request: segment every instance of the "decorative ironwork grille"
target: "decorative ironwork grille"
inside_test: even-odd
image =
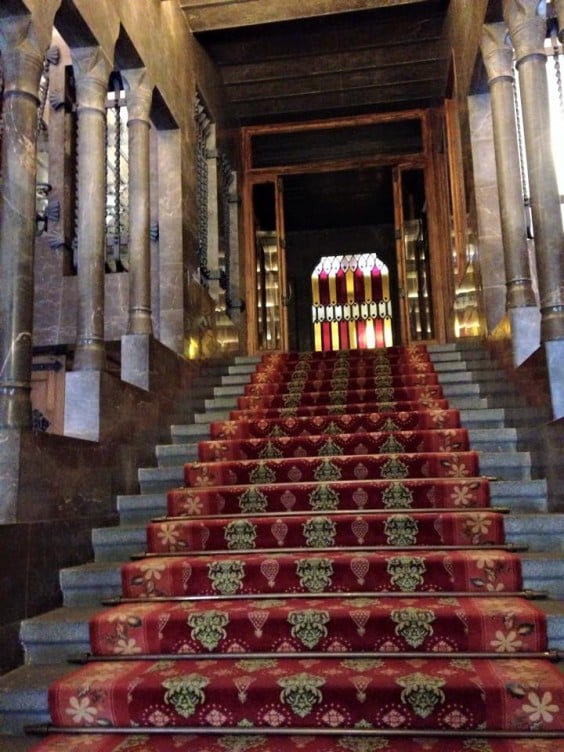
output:
[[[111,76],[106,109],[106,271],[111,272],[129,271],[129,194],[128,131],[127,127],[128,115],[124,90],[119,73]]]
[[[207,287],[209,275],[208,267],[208,140],[211,122],[200,96],[196,94],[194,109],[194,115],[196,126],[196,176],[197,180],[196,193],[198,231],[197,246],[198,263],[201,271],[201,280],[203,285]]]

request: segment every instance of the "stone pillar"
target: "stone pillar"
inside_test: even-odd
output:
[[[540,0],[504,0],[503,9],[515,51],[519,78],[531,199],[532,215],[539,282],[541,317],[541,338],[543,342],[564,339],[564,291],[562,266],[564,255],[564,235],[561,222],[556,220],[560,217],[559,195],[551,147],[548,87],[546,75],[546,55],[544,51],[544,41],[546,34],[546,20],[539,13]]]
[[[481,42],[481,49],[488,76],[490,90],[497,180],[498,186],[507,292],[506,305],[511,325],[513,360],[515,367],[521,363],[538,348],[540,340],[540,317],[533,290],[528,251],[528,246],[519,161],[520,163],[514,100],[513,50],[507,38],[507,26],[503,23],[484,25]]]
[[[540,12],[541,0],[504,0],[503,7],[504,17],[509,29],[516,56],[523,113],[524,129],[539,287],[541,318],[541,340],[545,345],[554,418],[564,417],[564,373],[562,367],[564,360],[564,276],[562,266],[564,262],[564,232],[562,228],[559,197],[555,168],[551,151],[548,86],[546,75],[546,55],[544,51],[544,42],[546,34],[546,20]]]
[[[72,49],[72,59],[76,85],[78,122],[78,219],[77,223],[78,311],[77,339],[74,363],[74,370],[103,370],[105,366],[104,327],[104,296],[106,241],[105,234],[105,188],[106,182],[105,109],[111,66],[98,46]]]
[[[555,8],[558,22],[559,31],[558,36],[561,43],[564,43],[564,0],[553,0],[553,4]]]
[[[145,68],[122,71],[126,87],[126,99],[128,111],[129,154],[129,306],[128,334],[152,334],[151,303],[150,222],[150,130],[151,126],[149,117],[152,99],[153,85],[149,80]]]
[[[4,77],[3,107],[4,127],[2,146],[3,185],[0,197],[0,428],[24,428],[31,425],[31,349],[33,314],[33,271],[35,235],[36,159],[38,92],[43,63],[43,52],[35,34],[30,15],[2,18],[0,22],[0,40]]]

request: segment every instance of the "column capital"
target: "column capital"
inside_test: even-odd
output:
[[[108,89],[109,76],[112,69],[111,65],[105,56],[100,47],[85,47],[83,48],[72,48],[71,53],[72,62],[75,78],[78,110],[85,109],[97,110],[104,113]]]
[[[0,50],[2,54],[4,83],[4,96],[13,93],[27,94],[38,100],[38,92],[39,82],[43,66],[43,51],[30,15],[4,17],[0,26]]]
[[[509,29],[512,43],[515,49],[517,64],[524,58],[531,55],[540,55],[545,56],[544,43],[546,32],[546,20],[545,15],[541,13],[541,0],[503,0],[503,15]]]
[[[564,42],[564,0],[553,0],[553,4],[555,8],[556,14],[558,21],[559,34],[558,35],[561,42]]]
[[[507,77],[513,79],[513,49],[508,37],[509,35],[506,23],[500,22],[501,23],[485,24],[482,28],[482,34],[480,44],[482,55],[487,72],[489,85],[496,79],[502,77]]]
[[[138,68],[120,71],[125,84],[126,94],[126,100],[129,120],[138,120],[148,122],[151,108],[154,85],[145,68]]]

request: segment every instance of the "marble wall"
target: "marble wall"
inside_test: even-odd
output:
[[[88,0],[54,0],[50,3],[56,8],[53,42],[60,50],[60,62],[51,65],[51,90],[46,115],[49,131],[49,181],[52,186],[50,203],[60,202],[60,218],[50,222],[49,233],[38,239],[36,246],[35,279],[34,345],[72,344],[76,339],[77,284],[72,272],[70,243],[74,221],[72,195],[74,176],[68,145],[74,127],[69,107],[65,103],[65,68],[71,64],[69,45],[77,43],[77,19],[83,26],[79,33],[88,36],[90,45],[98,45],[109,60],[114,61],[124,39],[133,48],[155,86],[152,119],[152,222],[160,230],[152,245],[152,300],[154,332],[161,342],[182,353],[186,331],[193,328],[195,301],[189,301],[190,289],[197,269],[196,172],[194,165],[195,141],[193,107],[196,88],[200,92],[216,125],[218,143],[236,167],[239,162],[234,125],[230,121],[221,83],[213,65],[191,34],[178,4],[157,2],[153,0],[101,0],[95,4]],[[128,273],[106,274],[105,293],[105,339],[114,341],[126,332],[129,301]],[[36,0],[23,0],[33,13],[40,13]],[[195,296],[207,306],[206,295]]]
[[[490,100],[489,93],[468,97],[469,114],[472,137],[471,141],[475,194],[479,237],[477,245],[481,273],[483,306],[488,332],[493,331],[505,315],[506,289],[500,214],[498,196]]]
[[[0,591],[3,595],[3,606],[0,616],[0,672],[13,668],[22,659],[18,635],[20,621],[59,605],[61,599],[58,576],[59,569],[88,561],[92,558],[91,528],[117,523],[116,498],[118,494],[138,493],[138,467],[155,467],[155,444],[170,442],[170,424],[191,421],[195,410],[201,410],[203,405],[202,380],[208,390],[208,397],[218,377],[205,376],[201,366],[188,362],[152,338],[148,338],[149,367],[147,389],[138,388],[109,373],[94,374],[100,379],[100,441],[92,441],[14,429],[0,431],[0,520],[16,519],[12,524],[0,524]],[[14,485],[19,486],[14,509],[4,509]],[[198,381],[198,396],[194,390]]]

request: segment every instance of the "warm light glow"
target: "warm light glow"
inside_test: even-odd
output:
[[[366,337],[365,341],[367,349],[371,349],[375,348],[376,344],[375,334],[373,322],[370,320],[367,322]]]

